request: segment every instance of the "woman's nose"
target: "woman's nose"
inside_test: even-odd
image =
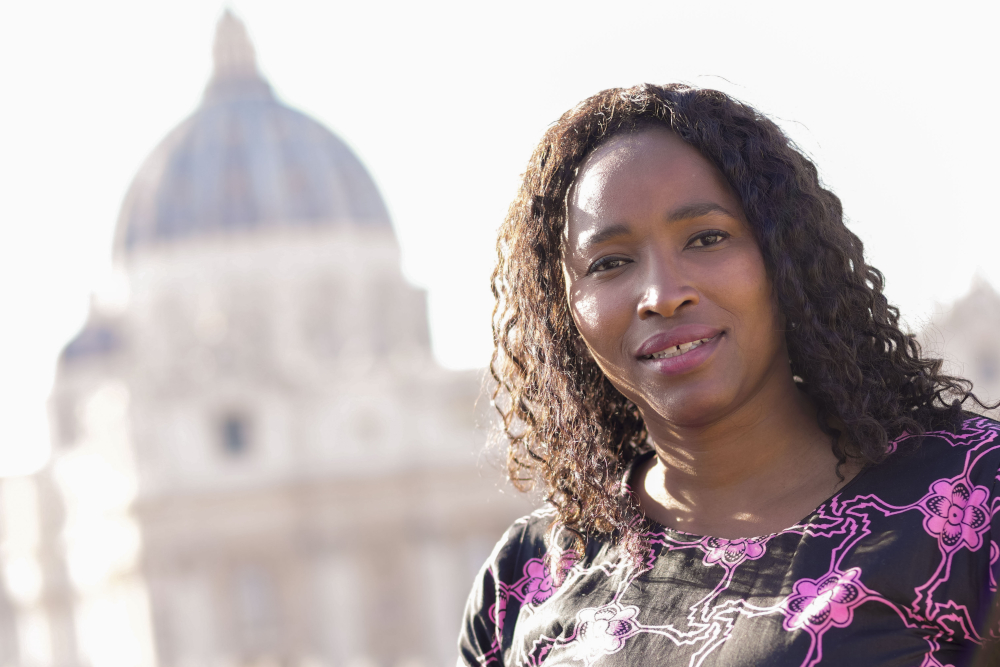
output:
[[[637,307],[639,319],[644,319],[655,316],[673,317],[682,309],[699,303],[699,295],[697,290],[675,263],[662,259],[647,261],[646,271],[643,272],[643,283],[640,288],[640,296]]]

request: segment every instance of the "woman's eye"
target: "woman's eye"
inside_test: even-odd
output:
[[[717,244],[729,237],[729,234],[720,230],[712,230],[701,233],[689,242],[689,246],[698,247],[705,247]]]
[[[595,261],[588,269],[588,274],[597,272],[606,271],[621,267],[628,263],[628,259],[610,257],[612,258],[605,258]]]

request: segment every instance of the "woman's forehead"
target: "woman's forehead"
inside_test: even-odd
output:
[[[654,127],[631,133],[622,133],[597,148],[583,163],[567,197],[567,216],[569,221],[586,219],[625,218],[649,206],[674,208],[713,201],[739,218],[743,218],[741,202],[716,167],[696,149],[665,127]]]

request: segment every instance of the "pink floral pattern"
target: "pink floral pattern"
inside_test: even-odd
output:
[[[731,540],[722,538],[709,537],[702,540],[702,547],[707,551],[703,561],[706,565],[710,565],[721,562],[725,565],[732,566],[738,565],[746,560],[755,560],[764,555],[767,537],[740,538]]]
[[[578,561],[564,552],[571,539],[553,524],[555,510],[547,509],[528,517],[492,555],[489,574],[470,603],[460,648],[462,664],[478,667],[588,667],[667,664],[688,667],[731,664],[752,654],[754,664],[812,667],[828,664],[873,666],[898,661],[927,667],[962,663],[983,641],[1000,637],[1000,624],[985,628],[982,621],[989,615],[987,590],[996,590],[1000,566],[1000,424],[984,419],[969,419],[961,431],[904,436],[902,445],[888,460],[867,470],[797,525],[765,538],[726,539],[706,537],[651,525],[645,533],[650,550],[639,564],[625,561],[614,541],[591,541]]]
[[[577,651],[582,654],[588,663],[598,656],[614,653],[622,649],[628,639],[638,633],[640,626],[636,619],[639,613],[639,608],[631,605],[623,606],[616,602],[601,607],[584,609],[579,612],[577,632],[575,642]]]
[[[502,635],[506,613],[508,598],[508,593],[505,587],[502,585],[497,588],[496,596],[496,600],[493,606],[488,610],[489,618],[493,622],[496,629],[496,633],[498,637]]]
[[[541,560],[535,559],[528,563],[524,569],[528,579],[522,590],[525,601],[530,604],[540,605],[551,596],[554,590],[554,583],[550,571]]]
[[[525,564],[522,577],[512,589],[510,593],[527,605],[539,606],[550,598],[561,583],[568,575],[575,561],[575,556],[573,552],[564,551],[560,554],[555,554],[551,557],[556,559],[554,572],[551,564],[552,560],[547,561],[539,558],[531,559]]]
[[[945,551],[955,550],[966,544],[970,550],[977,550],[982,542],[981,534],[987,528],[989,514],[986,504],[989,493],[985,488],[971,485],[965,478],[956,480],[938,480],[931,485],[931,492],[919,503],[925,514],[924,527],[930,535],[937,536]]]
[[[797,581],[794,586],[793,592],[781,606],[786,614],[783,626],[787,630],[805,629],[821,635],[829,626],[846,627],[851,623],[854,609],[871,595],[859,580],[861,573],[860,568],[852,568],[843,573],[834,570],[825,576],[817,579],[804,578]]]

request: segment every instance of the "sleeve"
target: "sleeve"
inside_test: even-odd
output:
[[[980,635],[983,640],[982,644],[975,652],[975,659],[969,664],[973,667],[988,667],[992,665],[1000,665],[1000,596],[997,592],[997,582],[1000,575],[1000,549],[996,541],[1000,533],[1000,498],[997,494],[997,481],[1000,481],[1000,470],[998,470],[994,482],[990,502],[991,523],[989,533],[989,564],[988,583],[989,599],[988,611],[981,614],[985,619],[980,630]]]
[[[997,542],[1000,537],[1000,463],[994,477],[989,502],[990,525],[987,535],[989,539],[988,549],[989,557],[988,586],[989,596],[988,612],[981,614],[985,619],[980,633],[984,641],[984,651],[988,651],[994,655],[1000,655],[1000,595],[998,595],[998,579],[1000,579],[1000,546]]]
[[[981,480],[984,487],[987,481],[991,481],[991,490],[984,508],[987,512],[989,519],[988,529],[984,536],[984,544],[982,548],[989,556],[987,579],[983,586],[986,590],[979,614],[978,633],[982,640],[982,644],[975,652],[975,658],[969,664],[973,667],[988,667],[992,665],[1000,665],[1000,595],[998,595],[998,579],[1000,579],[1000,546],[997,541],[1000,537],[1000,463],[996,457],[991,457],[989,465],[982,466],[993,476],[992,480]],[[1000,433],[994,422],[992,429],[987,429],[987,435],[992,431],[994,438],[987,439],[987,447]],[[970,515],[970,524],[974,518]],[[990,448],[995,449],[996,445]]]
[[[466,604],[458,641],[458,667],[502,667],[505,663],[505,655],[513,636],[513,628],[520,610],[521,597],[517,592],[524,581],[519,578],[526,560],[534,555],[544,554],[544,529],[553,511],[543,509],[517,520],[500,539],[476,578]]]
[[[498,666],[502,664],[500,641],[503,633],[504,603],[497,604],[501,591],[494,569],[496,558],[491,558],[484,566],[475,580],[465,607],[458,643],[458,667],[485,667],[489,665]]]

